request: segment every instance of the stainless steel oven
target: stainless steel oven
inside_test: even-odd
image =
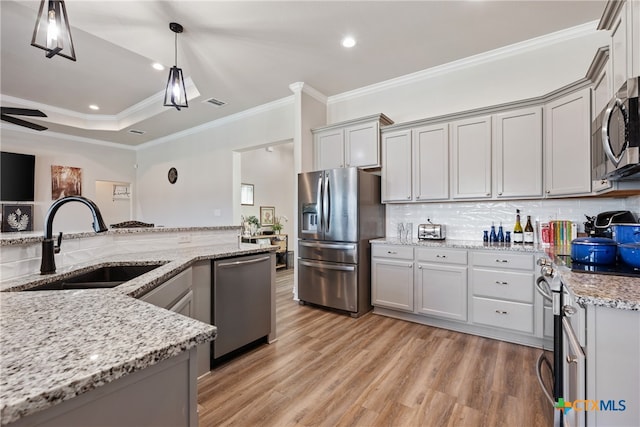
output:
[[[571,408],[564,409],[560,407],[564,402],[572,402],[585,399],[586,391],[586,355],[583,348],[584,337],[575,331],[584,331],[584,309],[578,306],[569,289],[564,286],[555,266],[551,261],[543,257],[537,262],[541,267],[536,283],[537,290],[547,302],[551,304],[553,316],[553,344],[551,361],[544,351],[538,359],[536,369],[538,380],[554,412],[554,426],[585,426],[585,411],[576,411]],[[553,385],[549,386],[544,380],[544,372],[545,368],[550,371]]]

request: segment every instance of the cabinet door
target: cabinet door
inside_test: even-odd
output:
[[[332,129],[314,134],[315,150],[315,169],[320,170],[344,167],[344,136],[343,129]]]
[[[630,40],[628,36],[627,15],[626,7],[622,7],[619,15],[612,28],[611,38],[612,81],[614,94],[625,83],[629,75],[627,70],[628,62],[628,54],[627,50]]]
[[[545,193],[549,196],[556,196],[577,195],[591,193],[590,124],[590,88],[586,88],[550,102],[545,107]]]
[[[407,202],[412,200],[412,168],[411,130],[390,133],[383,135],[382,146],[383,153],[382,182],[382,202]]]
[[[382,259],[372,259],[372,305],[377,306],[413,312],[414,307],[413,282],[413,262]]]
[[[467,267],[418,263],[416,271],[417,301],[416,308],[417,312],[443,318],[466,321],[467,317]]]
[[[542,113],[540,107],[519,110],[503,113],[496,115],[494,148],[495,146],[496,198],[542,197],[542,149],[543,145],[542,130]]]
[[[344,130],[345,150],[345,161],[346,167],[376,167],[380,166],[380,149],[379,126],[378,121],[349,127]]]
[[[454,199],[460,199],[471,198],[478,199],[491,197],[491,116],[484,116],[459,121],[452,123],[452,195]]]
[[[430,126],[414,129],[412,134],[413,144],[414,172],[413,181],[414,195],[415,201],[426,200],[440,200],[449,198],[449,135],[448,124],[441,124]]]

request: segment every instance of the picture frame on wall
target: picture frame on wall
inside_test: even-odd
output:
[[[20,232],[33,231],[33,204],[2,204],[2,217],[1,232]]]
[[[252,206],[254,205],[254,186],[255,185],[251,184],[242,183],[241,186],[241,205],[245,205]]]
[[[75,167],[52,165],[51,169],[52,201],[67,196],[82,196],[82,169]]]
[[[275,207],[265,206],[261,206],[260,209],[260,220],[261,226],[270,226],[274,225],[275,219]]]

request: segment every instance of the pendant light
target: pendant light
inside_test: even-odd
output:
[[[58,55],[76,62],[75,51],[71,35],[67,12],[66,11],[65,2],[61,0],[41,0],[38,15],[31,42],[32,46],[45,50],[47,58],[51,58],[56,55]]]
[[[164,106],[175,107],[179,112],[181,108],[188,108],[188,104],[187,100],[186,91],[182,69],[177,67],[177,34],[183,32],[183,27],[179,24],[173,22],[169,24],[169,28],[175,33],[175,65],[170,69],[165,94]]]

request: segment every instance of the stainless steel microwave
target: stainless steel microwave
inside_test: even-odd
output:
[[[639,102],[640,76],[627,80],[601,113],[592,122],[591,156],[592,160],[592,179],[596,180],[605,179],[613,180],[632,179],[640,179],[640,107]]]

